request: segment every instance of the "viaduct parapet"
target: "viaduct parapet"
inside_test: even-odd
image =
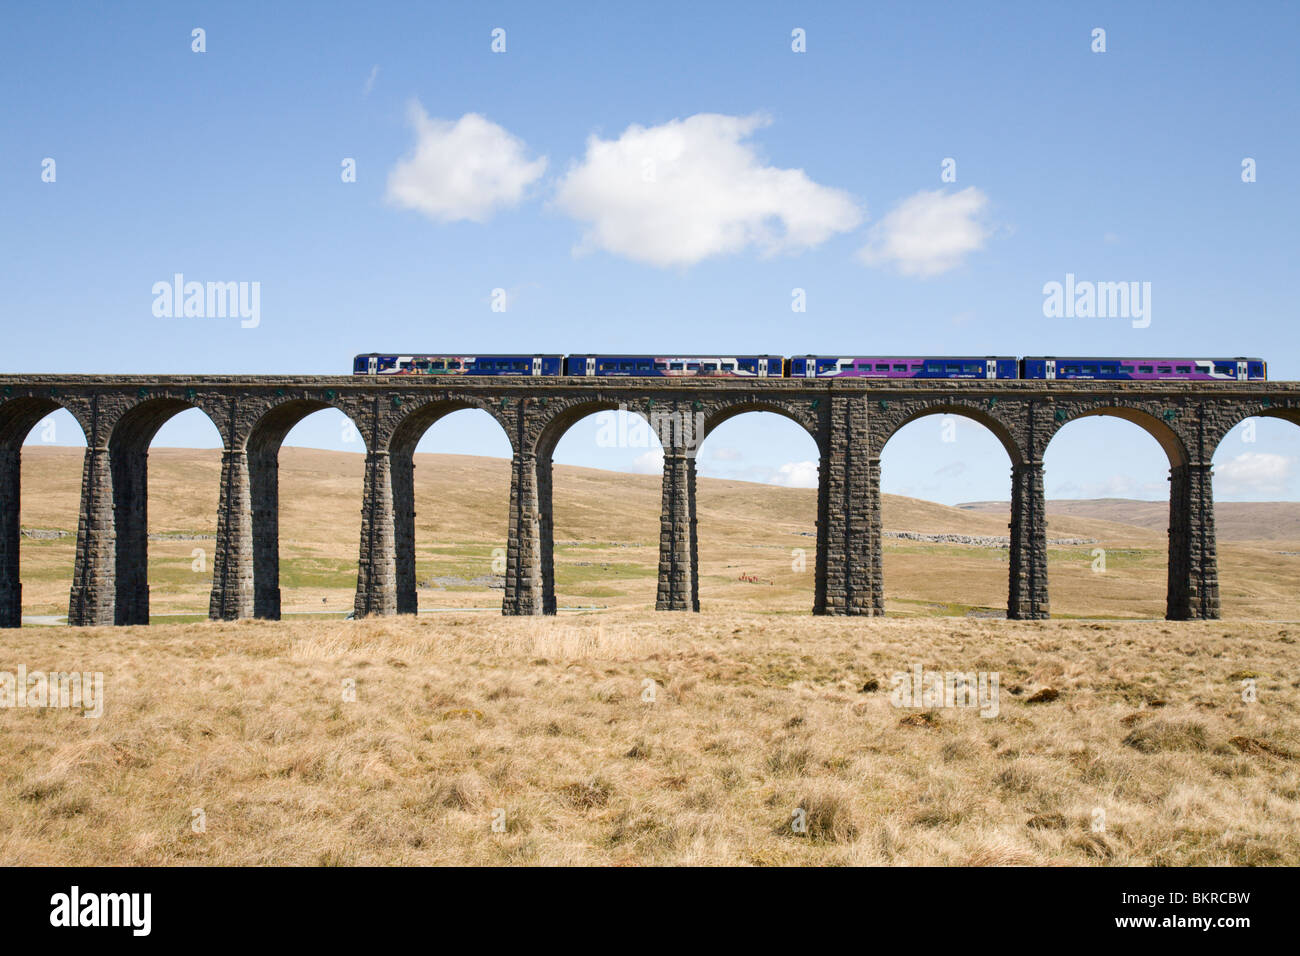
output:
[[[1218,618],[1219,604],[1211,465],[1215,449],[1230,429],[1247,417],[1276,416],[1300,424],[1300,383],[1067,382],[947,380],[647,379],[234,376],[0,375],[0,626],[18,626],[22,617],[19,554],[20,451],[26,436],[43,417],[62,407],[75,416],[87,437],[69,621],[73,625],[143,624],[150,618],[147,567],[147,451],[156,432],[171,416],[190,408],[201,408],[218,428],[224,445],[210,613],[212,619],[280,617],[277,456],[284,437],[304,417],[322,409],[336,408],[352,420],[365,443],[366,456],[355,610],[358,615],[416,613],[413,451],[424,432],[443,416],[463,408],[486,410],[508,435],[512,457],[504,615],[555,614],[552,506],[552,453],[568,427],[594,412],[622,408],[645,417],[664,445],[657,609],[698,611],[695,451],[708,432],[735,415],[756,410],[781,414],[805,428],[820,449],[814,614],[880,615],[884,609],[881,536],[880,452],[893,434],[916,418],[932,414],[962,415],[988,427],[1006,449],[1011,470],[1008,617],[1026,620],[1049,617],[1043,455],[1056,432],[1073,419],[1104,414],[1128,419],[1155,437],[1170,460],[1170,501],[1167,618]]]

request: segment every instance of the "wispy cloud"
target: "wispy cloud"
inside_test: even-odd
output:
[[[983,219],[988,200],[985,194],[974,186],[955,192],[940,190],[919,192],[901,202],[870,230],[867,244],[859,250],[859,258],[868,265],[890,267],[904,275],[926,278],[941,274],[960,266],[967,255],[983,248],[992,232]]]

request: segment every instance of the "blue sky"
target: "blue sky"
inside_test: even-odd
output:
[[[1273,378],[1300,378],[1294,331],[1300,18],[1293,4],[1120,4],[860,4],[440,5],[315,4],[11,5],[0,22],[0,210],[0,313],[7,341],[4,372],[344,373],[353,353],[369,350],[901,354],[1148,354],[1265,356]],[[885,449],[885,490],[948,501],[1007,497],[1009,463],[992,436],[968,422],[947,431],[936,417],[912,425]],[[1073,423],[1047,455],[1049,495],[1164,497],[1166,464],[1154,440],[1124,421]],[[799,484],[816,449],[792,424],[756,414],[726,424],[702,448],[702,473]],[[1268,420],[1251,436],[1231,435],[1216,460],[1220,499],[1300,499],[1300,429]],[[1043,285],[1065,278],[1151,283],[1151,321],[1044,317]],[[191,280],[260,283],[260,320],[155,317],[152,286],[179,273]],[[590,420],[564,439],[558,461],[627,470],[655,468],[649,448],[602,448]],[[506,441],[470,412],[436,425],[420,450],[503,455]],[[301,424],[289,443],[352,449],[338,416],[326,411]],[[216,430],[193,411],[160,432],[158,444],[212,445]],[[58,415],[54,440],[78,444],[77,426]],[[357,182],[342,182],[341,163],[355,159]],[[944,159],[955,159],[956,182],[940,180]],[[806,53],[792,51],[793,29],[806,31]],[[793,289],[805,290],[806,312],[791,311]],[[1257,181],[1242,182],[1243,159],[1255,160]],[[493,29],[505,29],[505,53],[492,52]],[[1094,28],[1105,29],[1106,52],[1092,52]],[[192,29],[204,29],[206,52],[192,51]],[[632,167],[644,181],[627,190],[620,176]],[[492,311],[494,289],[506,290],[506,312]],[[55,160],[55,182],[42,181],[44,159]]]

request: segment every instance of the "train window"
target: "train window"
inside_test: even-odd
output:
[[[1135,370],[1133,366],[1129,365],[1121,365],[1119,370],[1123,373],[1128,374],[1132,374]]]
[[[643,361],[637,363],[636,367],[638,371],[652,371],[652,363],[648,361]]]
[[[964,372],[968,374],[978,374],[982,368],[979,364],[969,363],[964,366]]]
[[[676,371],[680,371],[685,370],[684,362],[671,362],[671,369]]]
[[[698,371],[700,368],[700,362],[686,362],[686,370],[694,371]]]
[[[654,364],[655,369],[660,371],[664,371],[668,369],[668,363],[664,362],[656,361]]]
[[[1159,373],[1167,374],[1171,372],[1172,370],[1171,366],[1163,365],[1158,367]]]
[[[529,361],[518,361],[514,363],[514,371],[527,372],[531,370]]]
[[[601,371],[608,371],[615,366],[616,363],[600,362],[602,363],[598,363],[598,369]]]
[[[1152,374],[1154,371],[1154,366],[1150,365],[1139,365],[1139,372],[1143,374]]]
[[[908,366],[905,364],[895,364],[892,369],[897,372],[903,372],[907,371]]]
[[[450,360],[448,363],[448,368],[454,370],[458,370],[462,369],[462,362],[459,360]]]
[[[721,366],[722,370],[727,371],[735,371],[736,367],[734,363],[728,363],[724,362]]]
[[[878,363],[875,367],[877,371],[889,371],[890,367],[889,363]]]
[[[1187,365],[1178,365],[1177,368],[1178,373],[1186,374],[1192,372],[1191,366]]]

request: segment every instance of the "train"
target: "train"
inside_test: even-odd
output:
[[[698,356],[610,355],[416,354],[370,353],[354,356],[354,376],[442,375],[504,376],[647,377],[691,377],[821,379],[837,378],[990,379],[1141,381],[1146,380],[1267,381],[1266,361],[1253,357],[1216,358],[1030,357],[1000,356],[823,356],[723,355]]]

